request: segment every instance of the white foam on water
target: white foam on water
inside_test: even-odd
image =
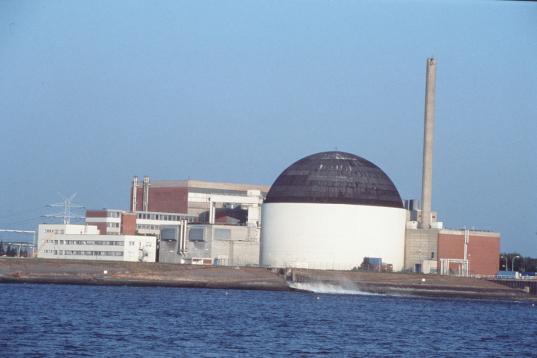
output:
[[[363,291],[357,288],[353,288],[343,287],[339,285],[330,284],[324,283],[309,283],[291,282],[287,284],[292,288],[303,291],[325,294],[336,294],[359,295],[376,295],[378,294]]]

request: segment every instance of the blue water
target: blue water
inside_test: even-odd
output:
[[[118,357],[200,356],[204,357],[269,356],[451,356],[494,357],[505,356],[526,357],[537,356],[537,306],[527,303],[409,298],[366,295],[337,295],[285,292],[136,287],[0,284],[0,357],[82,356]]]

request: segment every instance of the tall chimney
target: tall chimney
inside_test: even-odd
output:
[[[427,229],[431,227],[431,213],[432,191],[432,164],[433,154],[434,120],[435,98],[436,66],[436,60],[433,58],[427,58],[426,75],[426,85],[425,104],[424,127],[423,158],[422,193],[422,197],[421,228]]]
[[[150,181],[148,176],[144,176],[143,181],[143,199],[142,203],[143,211],[148,211],[149,199],[149,191]]]
[[[132,183],[131,203],[131,211],[134,212],[136,211],[137,205],[137,195],[138,181],[138,177],[134,175]]]

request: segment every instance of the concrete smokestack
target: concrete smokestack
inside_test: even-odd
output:
[[[426,86],[425,103],[424,126],[423,159],[422,192],[422,206],[421,227],[427,229],[431,227],[431,214],[432,192],[432,168],[433,152],[434,130],[435,91],[436,73],[436,60],[428,57],[426,69]]]
[[[131,211],[134,212],[136,211],[137,205],[137,195],[138,181],[138,177],[134,175],[132,183],[131,203]]]
[[[143,181],[143,199],[142,203],[143,211],[148,211],[149,199],[149,192],[150,180],[148,176],[144,176]]]

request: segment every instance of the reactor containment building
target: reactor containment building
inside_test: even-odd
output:
[[[281,173],[269,190],[262,208],[262,223],[260,257],[261,265],[273,267],[300,267],[314,269],[329,269],[348,270],[360,265],[363,259],[367,257],[381,258],[382,262],[393,265],[393,270],[398,271],[403,268],[404,260],[406,212],[399,194],[395,186],[388,176],[377,166],[369,161],[353,154],[337,151],[314,154],[301,159],[290,166]]]

